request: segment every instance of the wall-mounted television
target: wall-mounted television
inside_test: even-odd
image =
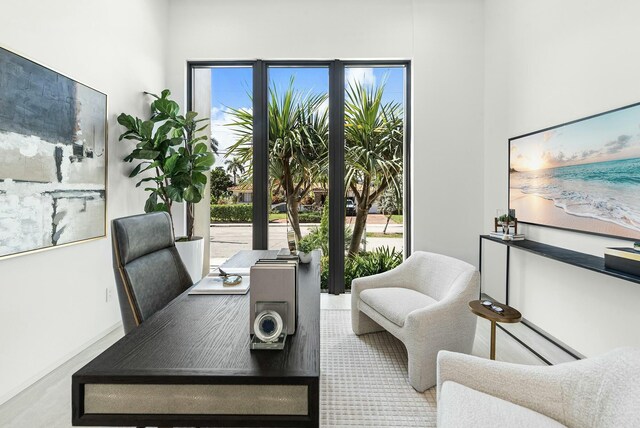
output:
[[[635,240],[640,240],[640,103],[635,104],[509,139],[509,208],[515,209],[518,222]]]

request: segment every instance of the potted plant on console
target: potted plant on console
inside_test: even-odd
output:
[[[168,212],[173,222],[172,210],[173,202],[186,203],[186,236],[176,239],[176,246],[194,282],[198,281],[202,276],[204,245],[203,237],[193,237],[194,221],[194,205],[202,199],[207,181],[206,174],[214,163],[214,154],[209,151],[206,142],[209,137],[200,134],[208,127],[199,123],[208,119],[197,119],[197,113],[190,111],[183,115],[179,113],[179,105],[169,98],[171,91],[165,90],[159,95],[144,93],[155,98],[151,105],[151,116],[147,121],[124,113],[118,116],[118,123],[127,129],[118,140],[133,140],[138,142],[132,152],[123,159],[127,162],[138,162],[128,177],[143,177],[137,182],[136,188],[147,182],[145,190],[149,192],[144,208],[144,212],[164,211]]]

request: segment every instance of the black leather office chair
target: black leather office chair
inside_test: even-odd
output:
[[[170,216],[165,212],[155,212],[116,219],[112,220],[113,264],[125,334],[129,332],[167,304],[193,284],[176,248]]]

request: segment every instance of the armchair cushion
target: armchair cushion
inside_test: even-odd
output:
[[[480,428],[490,428],[498,426],[528,428],[557,428],[565,426],[551,418],[527,408],[473,389],[452,381],[447,381],[442,385],[439,400],[438,427],[443,428],[473,427]]]
[[[426,295],[411,289],[396,287],[387,287],[383,288],[366,289],[360,293],[360,298],[361,302],[372,308],[385,318],[400,327],[404,326],[407,315],[413,311],[437,303],[436,300]]]

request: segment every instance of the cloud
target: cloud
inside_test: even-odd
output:
[[[628,146],[632,136],[626,135],[620,135],[617,139],[609,142],[605,144],[606,152],[609,154],[614,154],[619,152],[623,149]]]
[[[226,126],[233,122],[233,116],[226,108],[212,107],[211,112],[210,135],[218,141],[219,145],[219,153],[216,157],[215,167],[224,165],[225,158],[228,148],[234,144],[238,138],[234,132],[232,127]],[[251,108],[247,107],[241,107],[240,110],[251,111]]]
[[[550,151],[546,151],[543,155],[543,159],[548,163],[551,165],[556,165],[561,164],[566,161],[568,160],[568,159],[562,151],[561,151],[554,155]]]
[[[592,156],[601,153],[599,152],[601,151],[592,149],[590,150],[585,150],[579,155],[581,155],[580,159],[585,159]]]
[[[352,85],[358,82],[364,86],[371,86],[375,85],[376,81],[376,77],[373,72],[373,68],[360,68],[348,67],[346,69],[346,73],[345,77],[347,84]]]

